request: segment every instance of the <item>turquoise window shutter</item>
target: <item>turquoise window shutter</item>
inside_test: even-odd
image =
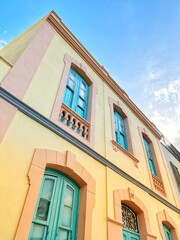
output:
[[[70,72],[68,78],[64,96],[63,101],[63,102],[71,108],[82,117],[87,120],[88,110],[89,91],[89,86],[83,78],[72,68],[71,67]]]
[[[166,240],[173,240],[170,229],[164,224],[163,223],[163,227],[165,235]]]
[[[78,222],[79,202],[80,190],[78,185],[72,180],[60,172],[47,169],[44,176],[41,187],[34,215],[30,232],[28,240],[43,239],[41,240],[50,239],[63,239],[70,240],[70,239],[77,240],[77,226]]]
[[[116,110],[114,110],[115,124],[115,130],[116,140],[121,146],[127,150],[128,150],[127,141],[125,127],[124,119],[122,117]]]
[[[143,139],[145,147],[148,160],[151,172],[155,175],[157,176],[157,174],[153,158],[152,153],[150,146],[150,145],[147,140],[143,137]]]

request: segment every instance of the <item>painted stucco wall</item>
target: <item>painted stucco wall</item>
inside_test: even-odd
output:
[[[180,173],[180,162],[170,153],[166,147],[162,144],[162,147],[164,154],[166,160],[168,165],[169,171],[171,175],[171,176],[174,186],[176,193],[176,194],[178,198],[179,204],[180,202],[180,193],[177,186],[177,182],[176,182],[174,174],[172,170],[172,168],[170,162],[172,162],[178,169]]]
[[[96,182],[96,200],[95,207],[93,211],[92,230],[92,240],[98,239],[107,240],[107,217],[114,218],[113,190],[118,189],[132,188],[141,200],[142,199],[148,208],[148,212],[150,216],[150,222],[153,234],[156,235],[158,240],[161,239],[156,217],[157,212],[166,209],[177,224],[179,220],[178,214],[173,211],[138,187],[103,165],[79,149],[28,117],[21,112],[17,111],[10,126],[5,135],[0,147],[0,160],[1,164],[0,173],[1,182],[0,193],[0,205],[2,209],[1,213],[0,230],[0,239],[5,239],[10,240],[14,237],[28,190],[28,181],[27,174],[36,148],[45,148],[55,150],[64,153],[67,149],[76,154],[78,162],[86,168],[94,178]],[[83,63],[87,68],[88,72],[98,85],[98,93],[96,97],[95,138],[95,150],[133,177],[151,189],[151,185],[148,173],[148,167],[146,163],[140,136],[137,127],[146,128],[153,142],[159,164],[168,199],[171,203],[175,205],[175,203],[170,185],[167,176],[158,143],[156,137],[147,128],[121,100],[99,77],[75,51],[56,33],[51,42],[45,54],[23,99],[23,101],[48,118],[50,117],[64,68],[64,56],[67,53],[79,62]],[[109,96],[119,101],[130,117],[132,124],[132,136],[135,147],[135,156],[139,161],[139,168],[136,168],[131,158],[121,151],[115,152],[111,143],[112,137],[110,107],[108,101]],[[11,56],[10,48],[7,47],[4,55],[12,62],[16,60],[30,38],[23,37],[16,43],[23,46],[20,51]],[[5,64],[3,74],[5,76],[9,69]],[[34,34],[39,26],[35,26],[29,36]]]
[[[23,100],[26,103],[41,113],[48,118],[50,117],[60,82],[64,67],[64,57],[66,53],[68,54],[79,62],[84,64],[87,68],[88,72],[98,85],[98,93],[96,96],[96,106],[95,129],[95,150],[139,181],[143,183],[150,188],[152,188],[148,172],[148,166],[145,160],[145,155],[143,149],[143,147],[138,130],[138,126],[142,128],[146,128],[153,142],[161,173],[163,182],[166,187],[166,189],[168,200],[174,204],[174,200],[169,182],[166,176],[166,172],[157,140],[157,139],[147,128],[122,101],[99,77],[73,49],[56,33],[50,45],[47,50],[45,55],[33,79]],[[115,152],[111,143],[112,137],[110,107],[108,101],[109,96],[116,100],[118,100],[130,117],[131,121],[132,138],[135,146],[135,156],[139,161],[139,169],[136,168],[131,158],[121,151]]]
[[[2,49],[0,51],[0,56],[1,56],[8,60],[10,63],[14,64],[32,39],[44,21],[47,16],[40,20],[28,29],[16,38]]]
[[[8,64],[4,59],[0,57],[0,85],[1,83],[10,70],[11,69],[11,65]]]

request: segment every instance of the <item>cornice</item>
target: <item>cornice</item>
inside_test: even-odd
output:
[[[104,67],[100,65],[88,51],[72,33],[64,24],[59,16],[53,11],[50,14],[46,19],[61,37],[72,47],[97,74],[122,100],[133,112],[155,135],[158,139],[161,139],[161,136],[155,128],[155,126],[143,113],[132,101],[128,96],[126,92],[117,84],[105,69]]]
[[[134,178],[125,172],[110,161],[88,146],[57,125],[49,119],[44,116],[19,99],[0,86],[0,97],[11,104],[27,116],[40,124],[64,139],[84,152],[100,163],[116,172],[118,174],[137,186],[162,203],[173,210],[178,213],[180,213],[180,209],[175,206],[159,195]]]
[[[0,59],[1,59],[7,64],[11,67],[13,67],[13,64],[4,57],[1,55],[0,54]]]

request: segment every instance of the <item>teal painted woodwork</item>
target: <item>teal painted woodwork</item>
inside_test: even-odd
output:
[[[143,139],[145,147],[148,160],[151,172],[155,175],[157,176],[157,174],[153,158],[151,149],[150,145],[147,140],[143,137]]]
[[[63,100],[63,102],[71,108],[82,117],[87,120],[88,108],[89,91],[89,87],[85,80],[72,68],[71,67],[68,78],[65,92]]]
[[[115,130],[116,140],[121,146],[127,150],[128,150],[127,141],[125,127],[124,120],[120,114],[115,110],[114,109],[115,125]]]
[[[140,240],[139,228],[138,224],[138,220],[136,212],[130,207],[126,204],[122,203],[122,210],[123,228],[123,240]],[[124,213],[123,208],[127,209],[126,210]],[[132,230],[133,228],[134,230],[134,231]]]
[[[173,240],[170,229],[164,224],[163,223],[163,227],[165,235],[166,240]]]
[[[140,240],[140,236],[139,233],[133,232],[128,230],[124,228],[123,229],[123,240]]]
[[[33,219],[29,236],[28,240],[49,240],[53,239],[66,240],[77,240],[77,229],[78,219],[79,205],[80,189],[78,185],[71,179],[65,175],[57,171],[49,169],[46,169],[43,179],[35,211]]]

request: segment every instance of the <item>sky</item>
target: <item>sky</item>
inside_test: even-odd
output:
[[[1,2],[0,13],[0,49],[52,10],[56,11],[64,23],[101,65],[103,65],[116,82],[123,88],[134,102],[176,148],[180,151],[180,0],[129,0],[85,0],[62,1],[53,0],[49,1],[35,0],[10,0]]]

